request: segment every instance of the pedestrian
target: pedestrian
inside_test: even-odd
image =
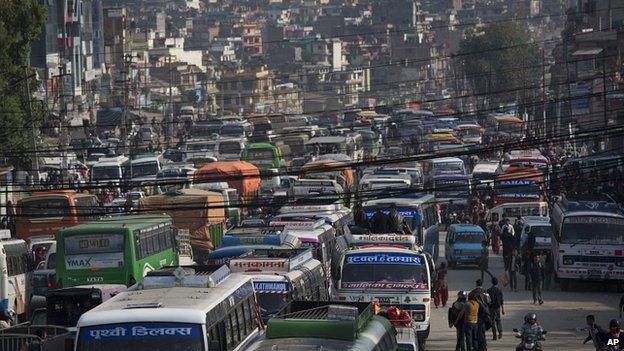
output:
[[[489,307],[492,324],[493,340],[502,339],[502,331],[501,314],[504,315],[505,314],[504,307],[503,295],[502,291],[498,286],[498,279],[493,277],[491,281],[492,285],[487,291],[490,298],[490,303]]]
[[[485,292],[481,295],[481,299],[479,301],[478,319],[477,328],[477,346],[479,351],[487,351],[487,344],[486,331],[492,327],[491,316],[489,310],[489,295]]]
[[[509,278],[509,282],[511,291],[517,292],[517,273],[520,269],[520,264],[521,264],[517,249],[513,248],[511,257],[510,258],[510,264],[508,270],[507,270]]]
[[[442,262],[439,267],[436,271],[436,286],[434,294],[434,304],[437,309],[440,304],[444,307],[446,306],[448,299],[448,289],[447,274],[448,272],[446,262]]]
[[[624,310],[624,295],[622,295],[622,296],[619,303],[619,318],[622,318],[622,313]]]
[[[514,231],[513,227],[509,223],[509,221],[506,217],[503,221],[504,224],[501,227],[501,237],[503,249],[504,266],[507,271],[509,268],[509,264],[510,256],[512,251],[515,246],[514,239]]]
[[[540,305],[543,304],[542,295],[542,287],[544,275],[544,270],[543,265],[540,260],[540,254],[534,254],[533,258],[529,273],[531,280],[532,289],[533,295],[533,303],[539,302]]]
[[[459,291],[458,294],[457,299],[452,305],[449,309],[448,314],[449,327],[451,328],[455,327],[456,331],[456,342],[455,351],[466,351],[466,342],[464,334],[464,316],[467,305],[467,294],[463,291]]]
[[[487,273],[492,279],[493,277],[492,273],[488,270],[489,258],[489,252],[487,249],[487,241],[485,240],[482,242],[482,246],[485,250],[485,254],[481,255],[478,262],[478,266],[480,270],[481,275],[481,279],[479,280],[483,281],[484,277],[484,273]]]
[[[468,299],[464,313],[464,334],[466,346],[466,351],[479,351],[477,347],[478,322],[479,304],[477,300],[477,293],[473,291],[468,294]]]
[[[606,333],[603,328],[596,324],[594,315],[587,315],[586,320],[588,332],[588,337],[582,342],[585,344],[590,341],[592,341],[597,351],[602,351],[605,346],[602,341]]]

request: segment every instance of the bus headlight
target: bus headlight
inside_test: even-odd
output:
[[[566,265],[573,265],[574,263],[574,261],[570,258],[564,258],[563,260],[563,264]]]
[[[616,264],[616,266],[620,267],[624,267],[624,261],[617,261]]]

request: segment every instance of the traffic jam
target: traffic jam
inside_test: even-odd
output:
[[[86,170],[69,189],[53,182],[19,199],[0,241],[0,308],[2,315],[1,350],[73,350],[77,351],[325,350],[425,350],[442,328],[434,327],[433,318],[442,318],[454,331],[446,350],[487,350],[486,344],[511,335],[517,350],[540,350],[549,344],[532,308],[550,303],[541,295],[552,289],[567,291],[584,281],[598,282],[621,292],[624,287],[624,213],[621,206],[621,186],[612,182],[624,172],[622,155],[583,155],[546,143],[537,144],[526,138],[522,120],[511,110],[502,110],[479,119],[462,119],[418,108],[405,108],[379,113],[372,110],[354,111],[351,120],[338,115],[336,126],[311,116],[290,121],[287,116],[225,116],[203,121],[194,115],[183,145],[162,150],[134,152],[132,158],[104,142],[87,155],[72,155]],[[502,290],[510,294],[525,290],[533,304],[525,307],[522,320],[508,321],[520,329],[501,328]],[[449,296],[450,277],[456,272],[477,280]],[[611,164],[602,173],[587,169],[596,164]],[[604,179],[599,191],[594,181]]]

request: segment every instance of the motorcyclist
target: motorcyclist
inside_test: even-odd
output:
[[[525,317],[525,322],[521,328],[516,336],[517,338],[521,338],[522,340],[518,346],[516,347],[516,351],[524,351],[524,342],[528,337],[532,337],[535,342],[535,351],[542,351],[540,340],[544,340],[543,335],[544,335],[544,331],[539,323],[538,324],[536,313],[528,313]]]

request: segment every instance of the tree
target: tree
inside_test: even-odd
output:
[[[517,21],[505,21],[488,24],[481,32],[470,30],[466,32],[466,37],[460,42],[459,57],[462,63],[463,72],[472,86],[477,95],[487,95],[489,101],[501,103],[527,99],[528,90],[539,86],[539,75],[541,71],[541,56],[537,45],[523,26]]]
[[[0,155],[12,165],[22,169],[30,169],[31,143],[32,137],[31,133],[33,124],[38,127],[42,115],[40,110],[34,111],[31,119],[27,111],[28,103],[37,87],[36,82],[31,78],[25,78],[33,75],[34,70],[23,68],[27,64],[31,43],[38,38],[45,21],[45,9],[35,0],[0,0],[0,54]],[[29,79],[29,93],[25,88],[27,79]],[[34,109],[39,107],[38,103],[33,105]]]

